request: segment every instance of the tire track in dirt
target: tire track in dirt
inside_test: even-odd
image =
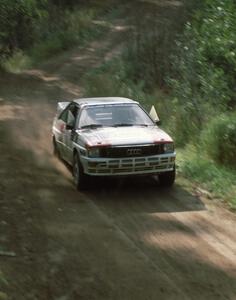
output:
[[[223,236],[217,229],[219,221],[218,218],[206,228],[198,224],[203,217],[207,222],[208,216],[212,217],[212,212],[208,211],[207,204],[195,203],[201,201],[188,194],[180,187],[175,188],[173,192],[164,192],[155,188],[150,184],[146,187],[152,191],[146,191],[141,181],[137,183],[138,191],[134,184],[130,187],[117,188],[117,194],[114,198],[114,189],[107,191],[92,193],[90,196],[99,208],[112,219],[115,223],[145,254],[149,256],[158,267],[158,269],[168,274],[169,278],[177,284],[187,295],[188,299],[222,299],[226,298],[233,299],[236,292],[236,286],[235,239],[230,239],[226,238],[226,243],[224,243]],[[233,223],[234,217],[231,213],[225,212],[225,218],[229,218]],[[221,231],[227,231],[227,228],[224,229],[224,222],[221,222]],[[198,292],[195,285],[202,287]],[[187,202],[183,206],[183,198]],[[175,193],[180,195],[176,198]],[[213,227],[216,222],[217,228]]]
[[[9,295],[9,299],[27,300],[36,299],[70,300],[77,299],[147,300],[166,299],[204,299],[235,299],[236,289],[235,261],[235,218],[229,213],[220,212],[208,203],[190,194],[180,181],[172,191],[164,191],[158,188],[154,181],[142,179],[96,181],[90,191],[86,193],[76,192],[72,184],[71,174],[63,163],[52,158],[50,146],[50,129],[57,99],[72,99],[80,96],[83,91],[80,82],[80,76],[121,50],[116,48],[112,49],[113,39],[110,35],[108,40],[94,42],[85,49],[76,49],[37,70],[31,70],[22,74],[1,78],[0,107],[0,218],[1,246],[16,253],[16,257],[10,259],[0,257],[0,290]]]

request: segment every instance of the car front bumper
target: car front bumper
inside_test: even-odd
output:
[[[174,169],[176,153],[172,153],[158,155],[142,157],[118,158],[90,158],[85,156],[81,156],[81,162],[83,166],[85,173],[89,175],[98,176],[108,176],[131,175],[135,175],[156,174],[164,172],[171,171]]]

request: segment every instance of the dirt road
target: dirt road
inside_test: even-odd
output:
[[[75,190],[70,173],[63,163],[52,157],[50,129],[57,99],[74,99],[84,93],[78,83],[81,75],[105,58],[109,58],[117,49],[111,49],[109,40],[91,43],[86,49],[76,49],[59,58],[56,62],[36,70],[31,70],[18,75],[10,75],[0,79],[0,299],[34,300],[112,299],[123,300],[189,299],[193,300],[206,299],[236,299],[236,215],[214,205],[214,201],[205,200],[191,194],[180,178],[172,190],[164,190],[157,187],[154,181],[139,179],[98,181],[89,192],[82,193]],[[120,32],[121,27],[113,27],[113,33]]]

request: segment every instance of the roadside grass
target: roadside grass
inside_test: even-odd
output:
[[[235,170],[219,165],[210,159],[204,154],[199,152],[202,150],[197,148],[193,146],[187,146],[189,147],[177,149],[177,160],[178,170],[179,174],[188,179],[196,183],[211,193],[213,197],[219,198],[222,202],[226,202],[232,210],[236,210],[236,174]]]
[[[6,71],[12,73],[18,73],[48,60],[64,52],[77,46],[83,47],[87,43],[105,34],[110,29],[110,14],[114,14],[113,10],[107,12],[107,11],[102,12],[101,7],[95,8],[79,8],[72,11],[65,12],[62,24],[58,24],[54,30],[45,30],[45,33],[42,33],[42,37],[30,48],[24,51],[22,50],[18,50],[9,58],[4,59],[1,63],[1,68]],[[44,27],[48,27],[46,23]]]
[[[3,61],[1,65],[2,69],[5,71],[12,73],[20,73],[21,71],[26,69],[32,66],[32,58],[21,50],[17,50],[10,58]]]
[[[87,42],[98,37],[103,34],[107,31],[106,23],[98,23],[94,22],[97,17],[97,13],[95,9],[86,9],[82,10],[77,10],[70,12],[65,13],[64,23],[61,28],[54,32],[49,33],[45,39],[35,45],[29,52],[35,63],[39,62],[44,61],[62,52],[70,49],[78,45],[83,46]]]

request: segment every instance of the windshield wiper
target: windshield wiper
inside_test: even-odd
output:
[[[112,125],[115,127],[123,127],[130,126],[134,126],[134,124],[126,123],[120,123]]]
[[[125,126],[123,127],[128,126],[142,126],[147,127],[150,125],[144,124],[137,124],[123,123],[118,123],[120,124],[116,124],[112,125],[115,127],[120,127]]]
[[[82,126],[81,125],[81,129],[89,128],[93,128],[91,129],[96,128],[103,127],[103,125],[101,124],[90,124]]]
[[[146,124],[135,124],[135,126],[139,126],[148,127],[150,125]]]

